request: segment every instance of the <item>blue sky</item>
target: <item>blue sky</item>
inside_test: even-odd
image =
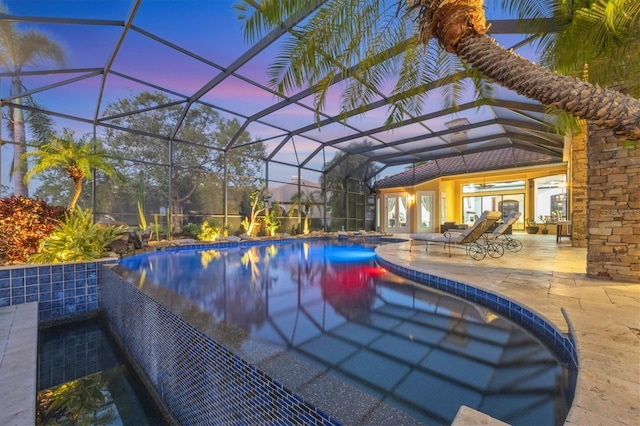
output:
[[[194,93],[250,48],[244,39],[241,23],[233,6],[235,0],[143,0],[133,23],[139,29],[194,53],[207,62],[192,58],[136,31],[129,32],[110,70],[130,76],[142,76],[151,83],[189,96]],[[36,94],[36,100],[49,109],[91,121],[97,113],[99,117],[108,103],[149,88],[116,75],[109,75],[105,83],[105,94],[99,103],[98,95],[102,80],[102,75],[84,79]],[[108,63],[123,29],[117,25],[93,25],[42,23],[32,23],[27,25],[47,34],[64,48],[67,53],[65,67],[75,69],[102,68]],[[123,21],[127,16],[133,2],[128,0],[6,0],[5,4],[12,15]],[[201,99],[225,110],[238,111],[248,116],[266,108],[278,99],[274,95],[237,78],[228,78]],[[277,52],[276,46],[272,46],[259,54],[239,70],[239,74],[267,87],[267,66]],[[272,115],[270,119],[289,125],[303,126],[314,121],[308,110],[292,105]],[[29,89],[44,87],[84,74],[80,73],[24,77],[24,84]],[[386,109],[380,109],[353,120],[354,126],[366,126],[383,122],[386,117]],[[72,127],[80,134],[91,132],[91,124],[56,117],[56,128]],[[249,129],[252,136],[266,139],[282,132],[254,123]],[[6,185],[11,152],[9,145],[2,148],[2,183]],[[314,135],[319,141],[346,129],[335,124]],[[299,144],[296,151],[283,151],[283,156],[301,155],[312,152],[315,144]],[[339,99],[340,89],[330,91],[327,112],[337,113],[337,104],[330,101]],[[6,78],[0,81],[0,93],[6,96],[10,87]],[[502,44],[508,46],[515,37],[502,37]],[[44,63],[38,69],[55,69],[57,65]],[[441,102],[435,98],[430,108],[441,108]],[[228,113],[227,118],[245,119]],[[488,17],[497,16],[496,11],[489,11]],[[312,106],[312,99],[306,99],[302,102]],[[22,29],[27,24],[18,24]]]

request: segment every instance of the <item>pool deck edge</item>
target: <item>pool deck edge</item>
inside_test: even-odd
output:
[[[27,304],[14,305],[0,308],[0,399],[1,403],[0,416],[0,424],[7,426],[16,426],[35,425],[36,416],[37,372],[37,350],[38,328],[38,302],[25,303]]]

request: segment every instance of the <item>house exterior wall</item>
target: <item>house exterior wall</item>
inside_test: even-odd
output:
[[[404,193],[408,195],[415,195],[419,191],[435,191],[435,200],[434,211],[438,213],[436,217],[436,226],[438,230],[444,222],[453,222],[459,223],[463,220],[462,201],[463,194],[462,189],[463,185],[481,182],[489,183],[501,181],[507,181],[524,180],[526,186],[524,190],[519,190],[500,192],[504,194],[525,194],[525,209],[522,219],[529,217],[533,218],[534,210],[532,182],[537,178],[561,174],[566,175],[567,171],[567,163],[560,163],[552,165],[505,170],[450,176],[438,178],[412,186],[407,186],[381,189],[379,193],[382,200],[385,194],[398,193]],[[409,204],[411,220],[408,232],[412,233],[417,232],[417,215],[415,202]],[[441,220],[443,197],[445,193],[445,220]],[[385,218],[381,215],[381,231],[385,232]],[[549,228],[551,233],[555,232],[552,224]],[[490,191],[481,195],[493,195]],[[380,214],[384,216],[385,210],[381,209]]]
[[[588,134],[588,166],[587,274],[595,278],[631,282],[640,282],[640,145],[637,141],[626,143],[615,136],[612,131],[599,129],[590,126]]]

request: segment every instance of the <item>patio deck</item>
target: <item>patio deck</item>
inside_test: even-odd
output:
[[[523,242],[523,250],[517,253],[506,252],[503,257],[496,259],[488,257],[481,261],[476,261],[465,255],[463,250],[455,250],[450,257],[438,247],[430,247],[428,253],[421,247],[414,247],[410,253],[408,242],[381,246],[377,249],[378,255],[389,262],[412,269],[450,279],[503,295],[535,311],[555,324],[559,330],[566,332],[569,327],[560,308],[564,309],[574,330],[579,360],[579,374],[574,402],[566,421],[566,425],[636,425],[640,416],[640,284],[596,280],[586,277],[586,249],[572,247],[569,239],[557,242],[555,235],[538,235],[516,234],[516,238]]]

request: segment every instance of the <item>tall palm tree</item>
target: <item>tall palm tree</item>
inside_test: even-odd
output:
[[[73,211],[81,194],[84,180],[92,178],[92,170],[104,172],[108,177],[114,177],[118,175],[116,170],[110,163],[105,153],[100,148],[99,141],[94,139],[89,141],[84,138],[75,141],[73,131],[65,130],[62,136],[53,138],[47,143],[35,150],[24,153],[21,160],[24,164],[30,158],[34,158],[36,161],[33,167],[27,171],[24,177],[25,185],[34,176],[50,169],[61,168],[74,181],[74,191],[68,205],[68,210]]]
[[[443,62],[439,49],[452,53],[486,77],[522,95],[567,112],[600,126],[610,128],[630,139],[640,139],[640,101],[619,91],[607,89],[585,82],[578,78],[560,75],[499,46],[494,40],[486,35],[488,28],[483,9],[483,0],[327,0],[303,26],[292,31],[292,36],[270,67],[270,83],[283,94],[307,84],[316,88],[316,110],[322,110],[329,89],[337,79],[345,78],[346,89],[342,93],[342,112],[356,109],[378,96],[387,79],[397,80],[391,95],[392,106],[389,120],[398,121],[404,113],[419,114],[424,102],[420,86],[433,81],[442,74]],[[258,4],[255,0],[243,0],[237,6],[245,23],[245,33],[248,39],[254,39],[281,25],[288,17],[317,5],[318,0],[264,0]],[[564,3],[564,0],[521,0],[530,5],[538,3]],[[610,0],[604,2],[632,4],[634,0]],[[631,21],[637,23],[637,13]]]
[[[21,31],[10,22],[2,21],[0,25],[0,66],[13,73],[11,80],[11,95],[15,96],[23,92],[23,82],[20,74],[25,67],[36,65],[47,60],[52,60],[58,63],[62,63],[64,59],[64,51],[59,45],[45,35],[34,30],[27,30]],[[28,189],[24,182],[24,176],[26,172],[25,165],[19,160],[26,151],[26,144],[25,119],[23,109],[19,107],[22,103],[22,98],[17,98],[12,101],[18,106],[13,108],[11,120],[14,148],[13,168],[14,186],[14,192],[16,196],[28,196]],[[0,13],[8,14],[9,12],[5,6],[0,3]]]
[[[504,9],[517,15],[530,18],[532,34],[538,37],[542,64],[563,74],[588,79],[591,83],[607,86],[614,86],[636,98],[640,96],[640,19],[640,2],[633,0],[556,0],[550,1],[528,0],[493,0],[502,5]],[[549,21],[550,16],[553,22],[552,31],[539,23]]]

